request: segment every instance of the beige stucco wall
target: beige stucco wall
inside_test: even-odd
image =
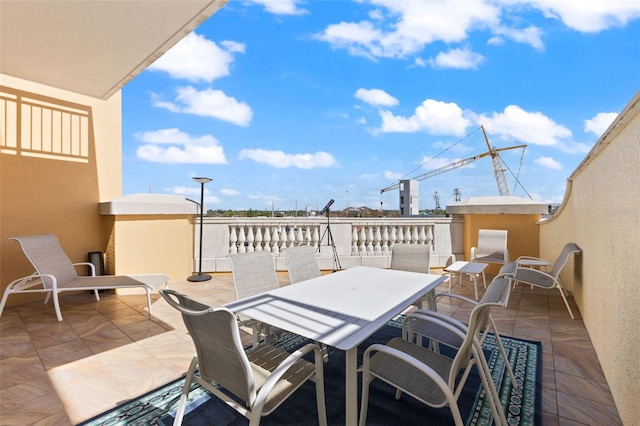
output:
[[[640,97],[638,93],[598,142],[592,151],[570,178],[567,193],[561,209],[554,217],[540,226],[541,255],[546,258],[555,259],[564,244],[570,241],[577,243],[582,250],[582,255],[568,265],[561,279],[570,286],[594,346],[624,424],[636,424],[640,418],[640,406],[637,402],[640,388],[640,358],[637,351],[640,345],[640,191]]]
[[[192,274],[192,259],[190,255],[193,251],[194,226],[192,216],[182,215],[123,215],[112,218],[113,226],[109,241],[109,247],[106,257],[107,272],[115,274],[130,274],[163,273],[170,277],[170,282],[177,281],[182,281]]]
[[[106,101],[100,100],[0,74],[0,85],[34,99],[51,99],[63,103],[73,103],[89,110],[89,154],[86,162],[77,162],[0,153],[0,285],[2,290],[13,279],[30,274],[33,270],[16,242],[7,240],[13,236],[52,233],[58,237],[62,246],[73,262],[86,261],[88,251],[105,251],[107,243],[106,219],[98,214],[98,203],[102,200],[119,196],[122,188],[121,157],[121,97],[119,92]],[[42,296],[16,295],[8,300],[9,305]],[[4,125],[4,114],[1,119]]]
[[[509,251],[510,260],[515,260],[520,256],[539,256],[539,225],[536,223],[541,219],[541,214],[466,214],[464,217],[464,254],[465,260],[469,261],[471,257],[471,247],[477,247],[478,239],[478,234],[480,229],[492,229],[507,230],[507,247]],[[493,263],[487,266],[486,272],[490,274],[496,274],[501,266]]]

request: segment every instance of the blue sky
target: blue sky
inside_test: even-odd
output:
[[[458,0],[444,1],[360,0],[356,1],[232,0],[123,89],[123,193],[168,193],[198,199],[200,188],[190,177],[207,176],[214,180],[205,186],[205,207],[215,209],[321,209],[329,199],[335,199],[334,209],[359,206],[397,208],[398,191],[379,192],[401,178],[409,178],[488,151],[479,126],[484,126],[491,145],[497,148],[526,144],[527,148],[502,151],[511,194],[551,203],[562,201],[568,177],[640,87],[640,3],[636,0]],[[420,182],[420,209],[435,208],[433,195],[437,191],[443,206],[451,202],[456,187],[463,197],[498,195],[491,159],[487,157]]]

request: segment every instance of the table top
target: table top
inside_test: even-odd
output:
[[[343,350],[348,350],[354,348],[413,302],[434,289],[447,278],[444,276],[359,266],[318,277],[230,303],[225,306],[236,313],[306,337]]]
[[[456,261],[456,262],[449,266],[443,269],[448,272],[457,272],[475,274],[482,273],[488,265],[487,263],[475,262]]]

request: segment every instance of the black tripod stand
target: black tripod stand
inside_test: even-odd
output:
[[[333,273],[340,269],[342,269],[333,237],[330,226],[330,220],[329,222],[330,214],[330,206],[335,202],[332,198],[323,209],[320,214],[326,214],[327,218],[327,226],[320,239],[317,251],[319,251],[326,234],[327,236],[327,246],[331,246],[333,251]]]

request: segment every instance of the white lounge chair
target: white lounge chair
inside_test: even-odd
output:
[[[54,307],[58,321],[62,321],[58,294],[64,291],[94,290],[96,300],[100,300],[98,290],[113,290],[121,288],[142,288],[146,292],[149,315],[151,315],[151,305],[150,292],[162,286],[167,287],[169,276],[162,274],[128,275],[111,275],[95,276],[95,266],[90,262],[72,263],[61,247],[56,237],[50,234],[9,238],[19,242],[25,254],[35,269],[33,274],[12,281],[5,289],[0,305],[0,315],[1,315],[9,295],[17,293],[46,293],[45,304],[53,296]],[[88,266],[92,272],[92,276],[78,276],[74,266]]]
[[[577,255],[581,253],[580,248],[574,243],[567,243],[554,263],[553,269],[549,273],[528,267],[523,267],[516,261],[518,265],[515,271],[514,282],[526,284],[547,289],[558,288],[572,319],[574,319],[574,315],[565,294],[566,290],[562,287],[560,279],[560,273],[567,263],[571,255]],[[517,260],[530,259],[544,260],[528,256],[526,257],[522,256]]]

